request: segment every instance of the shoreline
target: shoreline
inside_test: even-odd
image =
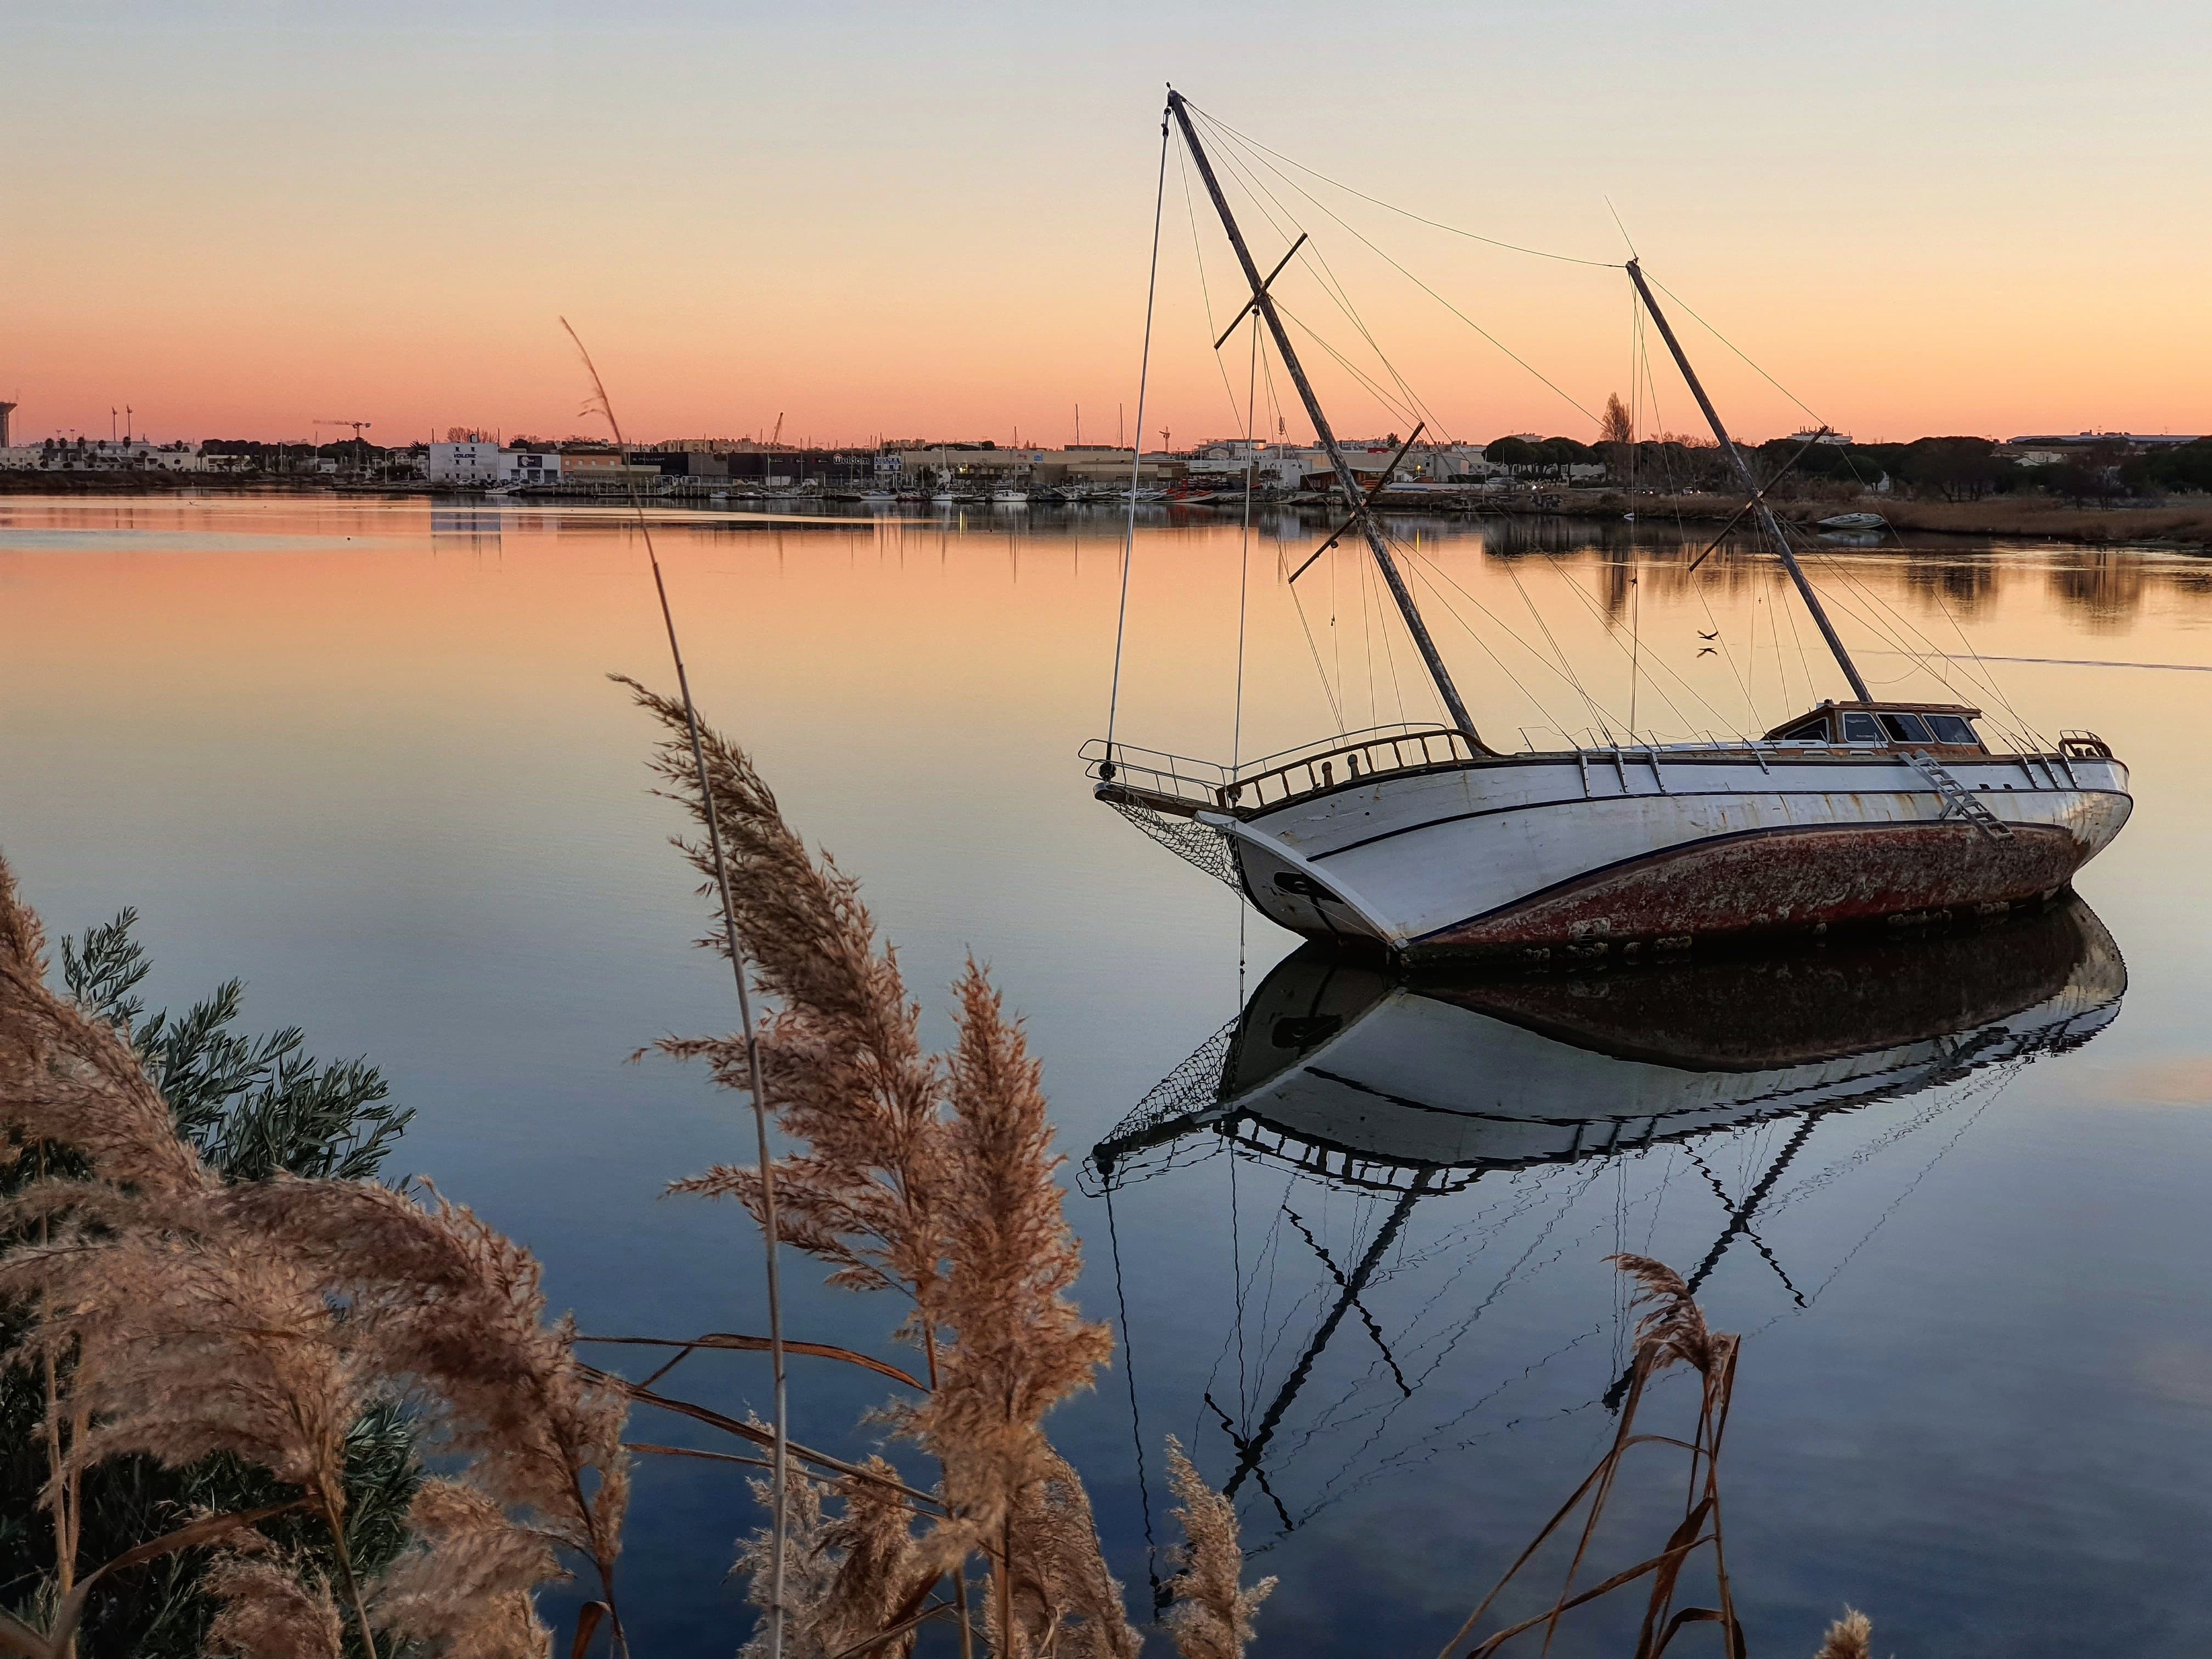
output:
[[[2075,507],[2040,497],[1994,496],[1976,502],[1874,499],[1842,501],[1778,501],[1771,504],[1779,519],[1815,534],[1818,520],[1845,512],[1877,511],[1892,531],[1915,534],[2089,546],[2142,545],[2172,550],[2212,551],[2212,496],[2199,505],[2151,504]],[[542,493],[517,497],[406,480],[386,483],[339,483],[317,478],[196,473],[0,471],[0,497],[39,495],[102,498],[267,495],[404,499],[483,505],[623,501],[601,493]],[[1421,511],[1474,519],[1504,516],[1620,520],[1632,512],[1640,525],[1721,526],[1738,517],[1741,498],[1717,494],[1659,495],[1591,489],[1563,489],[1501,497],[1480,492],[1385,493],[1376,504],[1384,511]],[[781,498],[732,497],[714,506],[740,508],[763,504],[834,506],[845,497],[824,494]],[[1146,507],[1207,513],[1231,510],[1232,501],[1217,499],[1146,502]],[[1303,495],[1265,499],[1266,506],[1334,512],[1334,503]],[[656,507],[709,506],[696,495],[655,493],[647,499]],[[1048,511],[1109,503],[1036,501],[1032,507]],[[1855,538],[1838,545],[1877,546],[1877,540]]]

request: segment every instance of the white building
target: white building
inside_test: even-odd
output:
[[[472,441],[463,442],[432,442],[428,447],[427,477],[433,483],[487,485],[501,481],[501,446],[494,441]]]

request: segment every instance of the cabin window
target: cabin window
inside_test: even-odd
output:
[[[1848,744],[1881,744],[1883,740],[1883,733],[1874,714],[1859,712],[1846,712],[1844,716],[1844,741]]]
[[[1779,732],[1776,740],[1785,742],[1810,742],[1823,743],[1827,741],[1829,730],[1827,716],[1822,714],[1800,721]]]
[[[1893,742],[1929,742],[1933,740],[1926,725],[1919,715],[1909,713],[1882,713],[1878,718]]]
[[[1954,714],[1929,714],[1925,718],[1938,743],[1972,745],[1978,742],[1976,735],[1966,719]]]

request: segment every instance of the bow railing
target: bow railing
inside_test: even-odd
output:
[[[1408,725],[1370,728],[1255,760],[1234,768],[1096,738],[1079,751],[1099,789],[1167,811],[1190,812],[1204,809],[1240,814],[1276,806],[1285,801],[1372,777],[1465,763],[1484,753],[1462,732],[1450,726]]]

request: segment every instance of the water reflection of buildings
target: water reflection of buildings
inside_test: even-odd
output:
[[[1364,1485],[1465,1444],[1486,1412],[1562,1354],[1602,1341],[1595,1310],[1570,1297],[1492,1311],[1577,1250],[1642,1249],[1665,1226],[1679,1267],[1700,1287],[1723,1261],[1748,1254],[1784,1311],[1809,1305],[1856,1248],[1802,1261],[1762,1231],[1837,1182],[1908,1162],[1885,1156],[1942,1119],[1967,1125],[2022,1065],[2090,1040],[2116,1016],[2127,980],[2119,950],[2092,911],[2075,900],[1998,927],[1929,939],[1865,941],[1792,957],[1686,962],[1633,970],[1485,980],[1401,976],[1307,948],[1278,966],[1235,1019],[1158,1087],[1091,1155],[1085,1184],[1118,1206],[1116,1272],[1156,1227],[1167,1237],[1228,1209],[1229,1291],[1194,1319],[1190,1300],[1224,1265],[1177,1255],[1163,1325],[1227,1332],[1208,1376],[1169,1407],[1219,1433],[1215,1480],[1232,1494],[1251,1481],[1285,1533]],[[1567,1391],[1586,1404],[1605,1400],[1624,1348],[1615,1306],[1611,1356],[1579,1368]],[[1543,1331],[1537,1350],[1493,1353],[1468,1337],[1485,1316]],[[1123,1280],[1132,1375],[1159,1352],[1146,1330],[1146,1285]],[[1858,1194],[1850,1212],[1888,1218]]]
[[[440,552],[459,552],[478,555],[500,553],[502,546],[503,513],[498,508],[474,506],[433,506],[430,510],[432,550]]]

